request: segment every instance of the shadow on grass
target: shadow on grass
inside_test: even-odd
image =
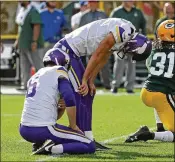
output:
[[[115,152],[117,153],[113,153],[111,154],[116,155],[116,159],[119,160],[123,160],[136,159],[140,157],[141,158],[150,158],[159,159],[163,159],[163,158],[165,159],[170,158],[174,159],[174,156],[171,154],[165,155],[149,154],[144,154],[146,153],[142,154],[144,153],[135,152],[119,151]]]
[[[115,143],[109,144],[108,143],[109,148],[111,146],[119,146],[123,147],[121,146],[128,147],[126,146],[131,147],[156,147],[154,146],[150,143],[142,142],[138,144],[134,143],[120,143],[122,144],[118,143],[114,144]]]
[[[124,161],[130,160],[139,161],[138,157],[139,158],[148,158],[146,160],[148,161],[150,159],[162,159],[166,160],[168,159],[166,158],[174,160],[174,156],[171,154],[166,155],[148,154],[136,152],[120,151],[98,151],[94,154],[76,155],[64,155],[57,158],[67,158],[67,161],[69,158],[73,160],[72,158],[77,158],[82,161],[91,161],[95,160],[98,161],[102,161],[117,160],[115,161],[122,160],[126,160]],[[77,160],[76,160],[74,161],[79,161]],[[144,159],[142,160],[143,161],[144,161]]]

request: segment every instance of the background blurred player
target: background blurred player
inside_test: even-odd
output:
[[[82,131],[84,131],[86,136],[92,140],[93,138],[91,123],[92,121],[92,105],[95,92],[95,87],[92,80],[91,84],[89,81],[90,93],[88,90],[87,79],[85,77],[82,83],[82,79],[85,71],[85,69],[81,61],[80,56],[88,56],[93,55],[91,60],[93,60],[99,56],[99,59],[93,62],[96,65],[100,65],[101,69],[105,63],[108,59],[109,55],[108,53],[111,49],[116,50],[120,50],[122,54],[124,48],[130,51],[131,47],[133,51],[141,47],[141,53],[143,53],[145,49],[147,50],[151,45],[144,36],[144,38],[140,35],[135,34],[135,27],[130,22],[123,19],[111,18],[107,18],[109,19],[104,19],[95,21],[75,30],[67,35],[53,47],[58,48],[64,53],[65,51],[69,55],[71,64],[71,68],[68,73],[74,89],[76,99],[77,109],[77,124]],[[95,66],[89,70],[89,65],[88,67],[88,73],[84,75],[86,76],[92,73],[95,79],[94,71],[97,75],[100,69],[96,70]],[[126,43],[133,38],[133,41]],[[136,38],[138,38],[140,42],[136,41]],[[103,61],[103,65],[101,65],[101,60]],[[83,86],[79,86],[82,84],[83,82]],[[90,61],[90,65],[92,62]]]
[[[45,54],[43,61],[45,67],[41,69],[34,75],[29,79],[28,83],[27,92],[24,104],[24,108],[22,114],[20,129],[20,133],[23,138],[27,141],[38,144],[38,145],[43,143],[47,140],[46,144],[35,152],[32,154],[45,154],[52,153],[56,154],[65,153],[95,153],[95,147],[94,142],[87,138],[78,127],[76,123],[76,104],[74,94],[68,77],[67,70],[65,70],[69,68],[69,58],[65,55],[61,53],[59,49],[51,49]],[[63,126],[56,123],[57,119],[61,118],[64,112],[64,108],[58,109],[58,101],[60,98],[61,95],[65,102],[67,114],[69,121],[69,127]],[[63,66],[57,66],[61,64]]]
[[[127,142],[133,142],[141,140],[147,141],[148,140],[157,140],[170,142],[175,141],[175,127],[174,123],[175,111],[175,20],[166,20],[159,25],[157,29],[157,33],[158,39],[155,43],[152,53],[147,61],[148,70],[150,74],[147,80],[145,81],[144,88],[142,88],[141,96],[143,103],[147,106],[155,108],[160,118],[164,125],[168,130],[163,132],[156,132],[154,133],[150,132],[147,126],[143,127],[134,134],[128,137]]]

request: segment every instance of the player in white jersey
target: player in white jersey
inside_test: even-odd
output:
[[[42,145],[46,140],[50,140],[40,148],[32,154],[48,154],[52,153],[56,154],[65,153],[95,153],[95,146],[94,142],[87,138],[84,134],[78,127],[76,123],[76,103],[74,95],[69,79],[67,72],[67,69],[69,69],[69,59],[66,54],[62,54],[59,49],[50,49],[46,54],[43,61],[45,67],[41,69],[34,75],[29,79],[27,87],[27,91],[20,125],[20,133],[23,138],[27,141],[34,143],[38,145]],[[64,113],[65,108],[69,121],[69,127],[57,124],[57,119],[60,119]],[[58,107],[58,102],[62,96],[64,100],[66,108],[64,107]]]
[[[92,106],[93,100],[95,93],[95,87],[93,81],[96,75],[103,66],[108,59],[109,55],[109,51],[119,51],[118,54],[122,59],[125,55],[125,53],[134,53],[133,59],[138,60],[142,60],[146,59],[149,55],[151,50],[151,44],[146,37],[135,32],[135,27],[130,22],[123,19],[113,18],[108,18],[95,21],[79,28],[68,34],[54,46],[54,48],[58,48],[69,55],[71,62],[71,68],[69,72],[70,79],[73,86],[76,100],[77,110],[77,124],[81,130],[85,132],[85,134],[88,138],[93,139],[91,124],[92,116]],[[86,72],[81,61],[80,57],[85,55],[92,55],[87,67]],[[90,91],[87,90],[89,85]]]

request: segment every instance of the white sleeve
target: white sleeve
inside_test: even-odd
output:
[[[60,77],[65,78],[69,80],[68,73],[66,69],[64,67],[60,66],[60,67],[56,69],[56,74],[57,78],[62,78]]]
[[[78,27],[76,26],[80,25],[78,23],[77,14],[76,14],[72,16],[71,21],[71,28],[74,29]]]
[[[110,31],[113,35],[115,39],[116,43],[118,43],[122,42],[121,35],[122,37],[122,29],[119,29],[121,28],[117,25],[115,26],[113,26],[110,30]]]

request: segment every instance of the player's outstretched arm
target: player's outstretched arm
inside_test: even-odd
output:
[[[111,54],[109,51],[103,58],[103,59],[99,65],[98,63],[98,67],[97,65],[96,69],[94,69],[92,74],[91,75],[91,76],[88,81],[89,88],[91,96],[95,95],[96,91],[94,84],[94,81],[97,75],[100,70],[101,69],[102,69],[107,62],[109,58],[109,57]]]
[[[103,59],[105,58],[107,60],[109,57],[108,53],[111,48],[113,47],[116,42],[115,43],[115,39],[112,33],[109,33],[106,38],[104,38],[94,53],[92,53],[92,55],[89,61],[86,69],[82,80],[82,84],[79,88],[79,93],[82,94],[86,93],[87,91],[87,81],[91,78],[95,77],[102,68],[104,65]],[[101,66],[102,64],[103,66]]]

